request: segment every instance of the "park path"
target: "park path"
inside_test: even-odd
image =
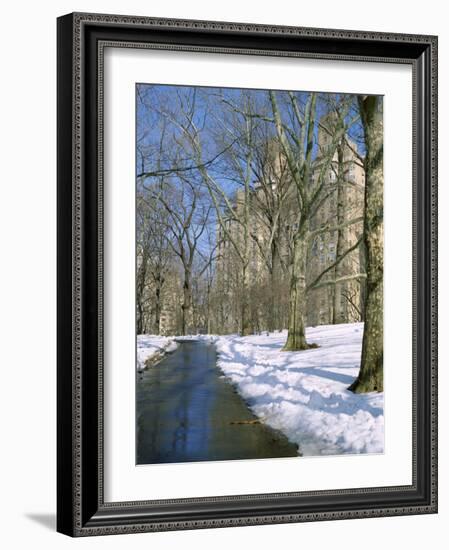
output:
[[[201,341],[186,341],[181,343],[175,352],[166,356],[160,363],[137,374],[137,464],[168,463],[213,460],[249,459],[298,456],[298,449],[284,435],[259,422],[233,387],[224,378],[216,365],[216,350],[213,344]]]

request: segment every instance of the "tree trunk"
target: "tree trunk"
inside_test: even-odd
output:
[[[349,389],[357,393],[376,391],[383,391],[383,135],[382,114],[379,103],[382,99],[376,96],[369,96],[365,98],[359,97],[359,104],[365,135],[366,152],[365,167],[366,174],[365,195],[364,235],[367,277],[366,282],[365,320],[360,371],[358,377]]]
[[[136,297],[137,309],[137,317],[136,328],[137,334],[143,334],[145,324],[143,303],[146,278],[146,266],[147,258],[145,252],[142,256],[142,260],[137,273]]]
[[[281,296],[280,292],[281,272],[279,249],[276,239],[273,239],[271,246],[271,258],[270,281],[270,311],[268,317],[268,330],[271,331],[282,328],[280,318],[280,308]]]
[[[345,230],[339,227],[345,222],[345,205],[343,189],[344,167],[344,152],[342,143],[341,141],[337,149],[338,161],[337,189],[336,191],[337,195],[336,199],[337,203],[337,226],[340,228],[337,230],[336,251],[335,249],[336,258],[338,258],[342,255],[344,246],[345,236],[344,234]],[[333,291],[333,300],[332,323],[336,324],[344,322],[342,318],[341,304],[342,290],[341,283],[336,282]],[[334,274],[335,281],[344,273],[344,267],[345,259],[335,267]]]
[[[155,298],[155,334],[159,335],[160,333],[160,326],[161,304],[161,288],[160,281],[156,281]]]
[[[186,335],[189,333],[191,321],[191,309],[192,301],[190,279],[190,272],[186,271],[184,276],[183,295],[183,302],[181,308],[182,311],[181,328],[182,335]]]
[[[143,332],[143,312],[142,307],[140,301],[138,301],[137,304],[138,311],[137,318],[137,325],[136,330],[137,334],[142,334]]]
[[[276,325],[276,321],[275,319],[276,315],[275,311],[276,309],[276,305],[275,286],[276,282],[274,274],[274,270],[272,268],[269,270],[269,274],[270,288],[268,289],[269,295],[268,306],[268,310],[266,316],[266,324],[268,332],[274,332]]]
[[[307,235],[303,233],[295,238],[294,244],[292,270],[290,283],[289,306],[288,331],[288,336],[283,351],[296,351],[308,349],[308,345],[306,341],[305,330],[304,316],[306,309],[306,275],[307,253]]]
[[[241,309],[241,335],[244,336],[250,335],[252,333],[252,329],[250,319],[249,295],[248,272],[248,264],[244,263],[242,267],[242,286]]]
[[[360,321],[365,322],[365,314],[366,306],[365,308],[366,300],[366,280],[362,278],[359,282],[360,286],[360,303],[359,301],[360,307]],[[362,240],[359,250],[359,260],[361,268],[360,271],[366,274],[366,257],[365,244]]]
[[[211,288],[211,284],[209,280],[208,279],[207,286],[207,306],[206,313],[207,317],[206,326],[206,330],[207,334],[211,334],[211,313],[210,302]]]

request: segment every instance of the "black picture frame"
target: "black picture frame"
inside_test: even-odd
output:
[[[58,18],[58,56],[57,61],[58,109],[58,223],[58,283],[57,288],[58,310],[58,400],[57,531],[73,536],[79,536],[354,518],[429,513],[437,513],[437,37],[430,36],[303,28],[77,13]],[[105,503],[103,496],[103,367],[102,316],[103,312],[102,223],[102,46],[113,42],[121,47],[158,45],[170,49],[214,51],[260,55],[293,55],[311,58],[403,63],[410,64],[413,70],[413,294],[413,482],[411,486],[403,486],[225,497],[183,498],[167,501],[149,501]]]

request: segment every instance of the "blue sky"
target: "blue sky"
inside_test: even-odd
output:
[[[173,155],[178,155],[177,164],[186,168],[195,165],[196,161],[190,152],[178,123],[189,126],[185,112],[191,113],[191,120],[197,129],[203,153],[202,158],[203,163],[215,159],[208,168],[211,174],[228,195],[232,195],[240,184],[226,177],[226,165],[222,160],[223,143],[219,141],[223,130],[232,125],[233,117],[242,117],[238,112],[241,102],[245,100],[251,101],[255,112],[268,118],[273,116],[267,90],[249,90],[234,88],[199,87],[150,84],[137,84],[136,89],[136,120],[137,136],[136,173],[173,168]],[[289,123],[295,134],[299,136],[299,128],[292,114],[288,92],[277,91],[276,96],[283,121]],[[317,97],[316,116],[314,131],[315,142],[313,156],[317,155],[318,120],[329,111],[328,101],[333,97],[339,98],[338,94],[327,94],[319,93]],[[363,133],[359,122],[348,131],[350,137],[357,142],[360,154],[364,155]],[[262,122],[258,119],[262,133],[272,136],[276,134],[275,126],[270,122]],[[305,105],[310,92],[292,92],[301,106]],[[201,186],[201,177],[197,170],[185,171],[191,181],[197,180]],[[354,95],[354,110],[346,117],[347,122],[356,112],[356,99]],[[158,178],[148,178],[144,181],[147,186],[155,183]],[[176,177],[171,175],[171,181],[176,183]],[[233,142],[228,135],[227,144]]]

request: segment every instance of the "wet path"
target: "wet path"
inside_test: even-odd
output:
[[[262,424],[250,423],[256,419],[230,384],[223,379],[216,363],[216,352],[213,344],[192,341],[181,343],[174,353],[166,356],[159,364],[137,374],[137,464],[143,464],[196,461],[297,456],[297,447],[288,441],[284,435]]]

